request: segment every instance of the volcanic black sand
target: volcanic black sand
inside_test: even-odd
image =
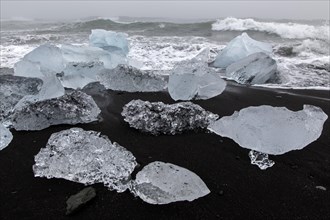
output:
[[[138,99],[174,103],[167,93],[127,93],[107,91],[101,95],[94,89],[89,89],[87,93],[92,94],[102,111],[102,122],[76,126],[89,130],[96,130],[108,136],[111,141],[117,142],[132,152],[141,166],[138,170],[149,163],[155,161],[169,162],[191,170],[201,177],[212,192],[208,195],[191,202],[178,202],[166,205],[149,205],[128,192],[118,193],[109,190],[101,184],[94,185],[98,196],[89,204],[74,215],[65,216],[67,198],[85,187],[84,185],[60,179],[34,178],[32,168],[34,157],[46,143],[51,134],[75,126],[54,126],[37,132],[17,132],[12,130],[14,138],[10,145],[0,152],[0,219],[191,219],[330,219],[330,125],[329,118],[325,123],[323,133],[319,139],[300,151],[293,151],[283,155],[269,157],[277,163],[272,167],[264,171],[251,164],[248,155],[249,150],[239,147],[234,141],[206,132],[197,133],[191,132],[173,136],[150,136],[129,127],[120,114],[124,105],[133,99]],[[235,111],[245,107],[263,105],[284,106],[292,110],[301,110],[304,104],[311,104],[321,107],[326,114],[330,116],[329,91],[293,90],[279,90],[247,87],[229,83],[225,92],[219,96],[208,100],[194,102],[206,109],[222,116],[230,115]],[[327,190],[316,189],[316,186],[325,186]]]

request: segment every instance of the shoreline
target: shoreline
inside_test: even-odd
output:
[[[83,90],[92,96],[102,111],[102,121],[88,124],[52,126],[41,131],[25,132],[12,131],[14,138],[10,145],[0,152],[0,197],[2,202],[0,206],[0,219],[157,219],[305,219],[325,219],[330,218],[329,206],[330,202],[330,139],[327,135],[330,131],[330,120],[326,120],[321,137],[302,150],[294,151],[278,156],[269,156],[276,162],[274,166],[264,171],[251,164],[248,155],[249,150],[239,147],[233,140],[219,136],[209,132],[188,132],[172,136],[165,135],[155,136],[142,133],[128,126],[120,114],[123,106],[133,99],[153,101],[161,101],[168,104],[175,103],[167,92],[143,93],[134,93],[107,91],[91,86]],[[112,142],[117,142],[132,152],[141,166],[133,172],[133,176],[147,164],[154,161],[161,161],[175,164],[190,170],[200,176],[210,190],[210,194],[191,202],[178,202],[165,205],[151,205],[146,203],[127,192],[121,193],[110,191],[101,184],[94,185],[97,195],[93,201],[73,216],[65,216],[66,200],[72,195],[86,187],[82,184],[76,183],[61,179],[34,178],[32,168],[34,157],[47,142],[51,134],[72,127],[80,127],[86,130],[94,130],[108,136]],[[198,100],[193,102],[221,117],[233,114],[233,112],[249,106],[267,105],[276,106],[284,106],[291,110],[301,110],[304,103],[321,107],[326,114],[330,116],[329,90],[286,90],[240,85],[229,81],[223,94],[208,100]],[[323,191],[314,187],[323,185],[327,190]]]

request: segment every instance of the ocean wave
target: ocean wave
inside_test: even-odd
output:
[[[18,45],[21,44],[40,44],[51,41],[57,41],[61,39],[61,36],[53,34],[34,35],[28,34],[27,35],[17,36],[19,35],[13,36],[11,36],[10,39],[6,39],[7,43]]]
[[[289,23],[271,22],[265,22],[257,21],[253,19],[241,19],[230,17],[229,18],[221,19],[217,20],[216,22],[212,24],[212,30],[217,31],[256,31],[265,32],[278,35],[283,38],[292,39],[304,39],[309,38],[314,39],[329,40],[329,25],[316,26],[312,25],[294,23],[290,22]]]

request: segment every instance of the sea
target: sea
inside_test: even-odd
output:
[[[20,60],[23,56],[42,44],[51,43],[60,46],[64,44],[83,45],[88,45],[91,29],[103,29],[127,33],[130,46],[128,57],[141,63],[141,69],[159,71],[163,73],[171,69],[179,62],[193,57],[206,47],[210,49],[209,61],[214,60],[217,54],[235,37],[245,32],[251,37],[256,40],[270,43],[273,47],[272,57],[277,61],[278,69],[278,81],[257,86],[291,89],[313,89],[330,90],[330,57],[329,20],[269,20],[253,18],[237,18],[231,17],[208,20],[181,20],[161,18],[144,18],[122,17],[109,18],[101,17],[90,17],[82,19],[66,21],[33,20],[21,18],[1,20],[1,40],[0,44],[1,58],[0,68],[4,69],[13,68],[15,63]]]

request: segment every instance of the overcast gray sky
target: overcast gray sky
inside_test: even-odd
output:
[[[16,18],[37,18],[54,20],[55,19],[74,19],[92,16],[99,16],[110,17],[121,16],[144,17],[157,17],[180,18],[193,19],[226,17],[230,16],[237,17],[252,17],[265,18],[288,19],[329,19],[329,0],[321,1],[249,1],[245,0],[241,1],[151,1],[50,1],[46,0],[42,1],[15,1],[1,0],[1,19]]]

